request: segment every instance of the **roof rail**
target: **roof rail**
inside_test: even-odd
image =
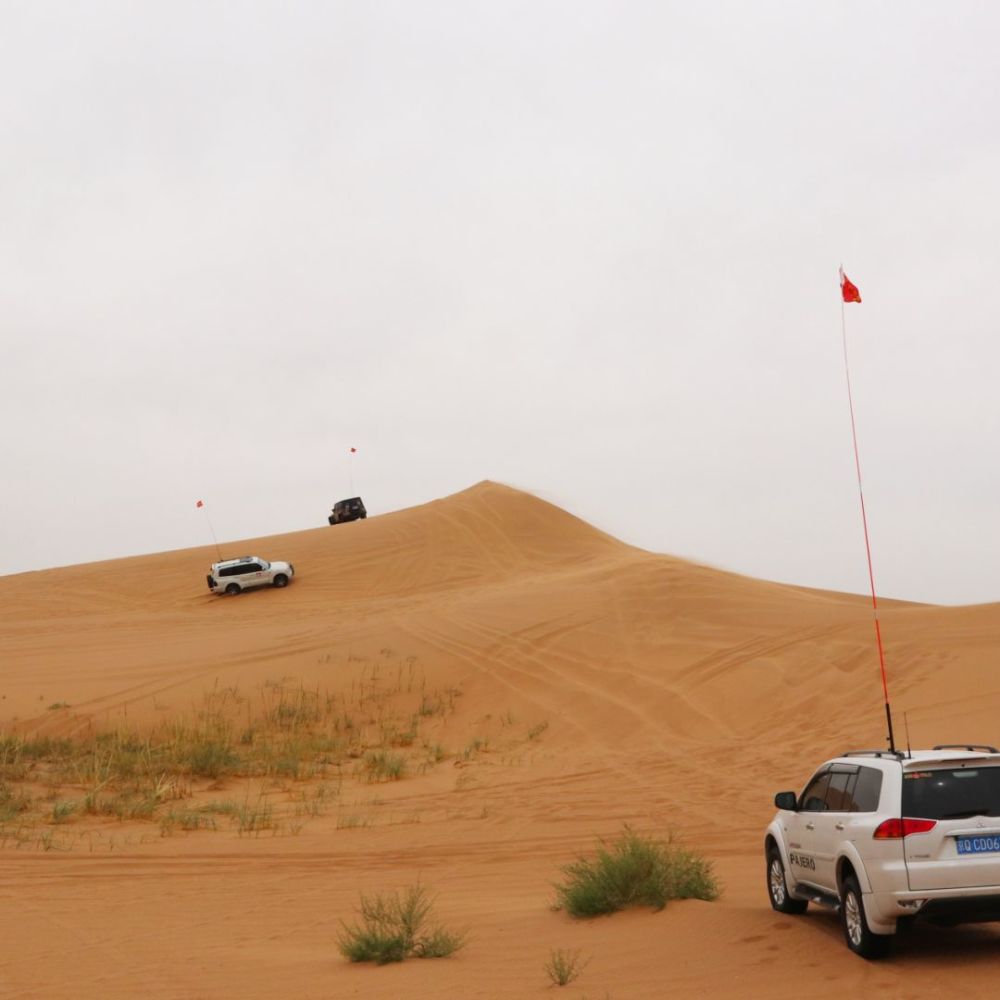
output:
[[[995,754],[1000,752],[997,748],[986,744],[979,744],[968,743],[964,744],[944,744],[936,745],[931,749],[936,750],[964,750],[972,752],[978,751]]]
[[[840,755],[842,757],[863,756],[890,757],[897,759],[902,759],[906,756],[902,752],[884,749],[875,749],[871,750],[860,750],[848,751]]]

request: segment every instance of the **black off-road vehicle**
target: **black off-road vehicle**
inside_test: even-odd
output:
[[[336,502],[328,519],[330,525],[367,518],[366,510],[361,497],[355,497]]]

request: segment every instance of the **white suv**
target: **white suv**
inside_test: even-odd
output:
[[[267,585],[278,587],[285,587],[294,576],[294,567],[288,562],[270,562],[255,556],[248,556],[213,564],[207,579],[210,590],[217,594],[235,595],[246,589]]]
[[[810,901],[839,909],[848,947],[866,959],[887,955],[898,921],[918,917],[939,925],[1000,920],[1000,752],[995,747],[965,744],[909,752],[852,751],[821,765],[799,795],[790,790],[774,796],[778,812],[765,833],[768,892],[773,909],[783,913],[803,913]]]

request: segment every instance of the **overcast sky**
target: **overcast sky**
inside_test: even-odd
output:
[[[880,595],[953,604],[1000,600],[998,397],[1000,234],[1000,6],[990,2],[656,2],[421,0],[334,2],[0,2],[0,450],[0,574],[211,543],[208,518],[220,541],[322,526],[334,500],[359,492],[373,515],[432,500],[489,478],[529,490],[631,543],[767,579],[866,593],[868,583],[845,382],[837,269],[841,261],[865,301],[847,307],[847,335],[876,580]]]

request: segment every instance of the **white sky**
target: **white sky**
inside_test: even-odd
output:
[[[847,309],[848,337],[876,580],[881,595],[949,603],[1000,601],[997,356],[1000,255],[1000,6],[990,2],[499,2],[68,2],[0,0],[0,455],[0,574],[211,543],[202,498],[220,541],[323,525],[332,502],[355,488],[373,515],[437,498],[489,478],[527,489],[639,546],[766,578],[864,593],[868,586],[843,369],[837,268],[841,261],[865,300]]]

